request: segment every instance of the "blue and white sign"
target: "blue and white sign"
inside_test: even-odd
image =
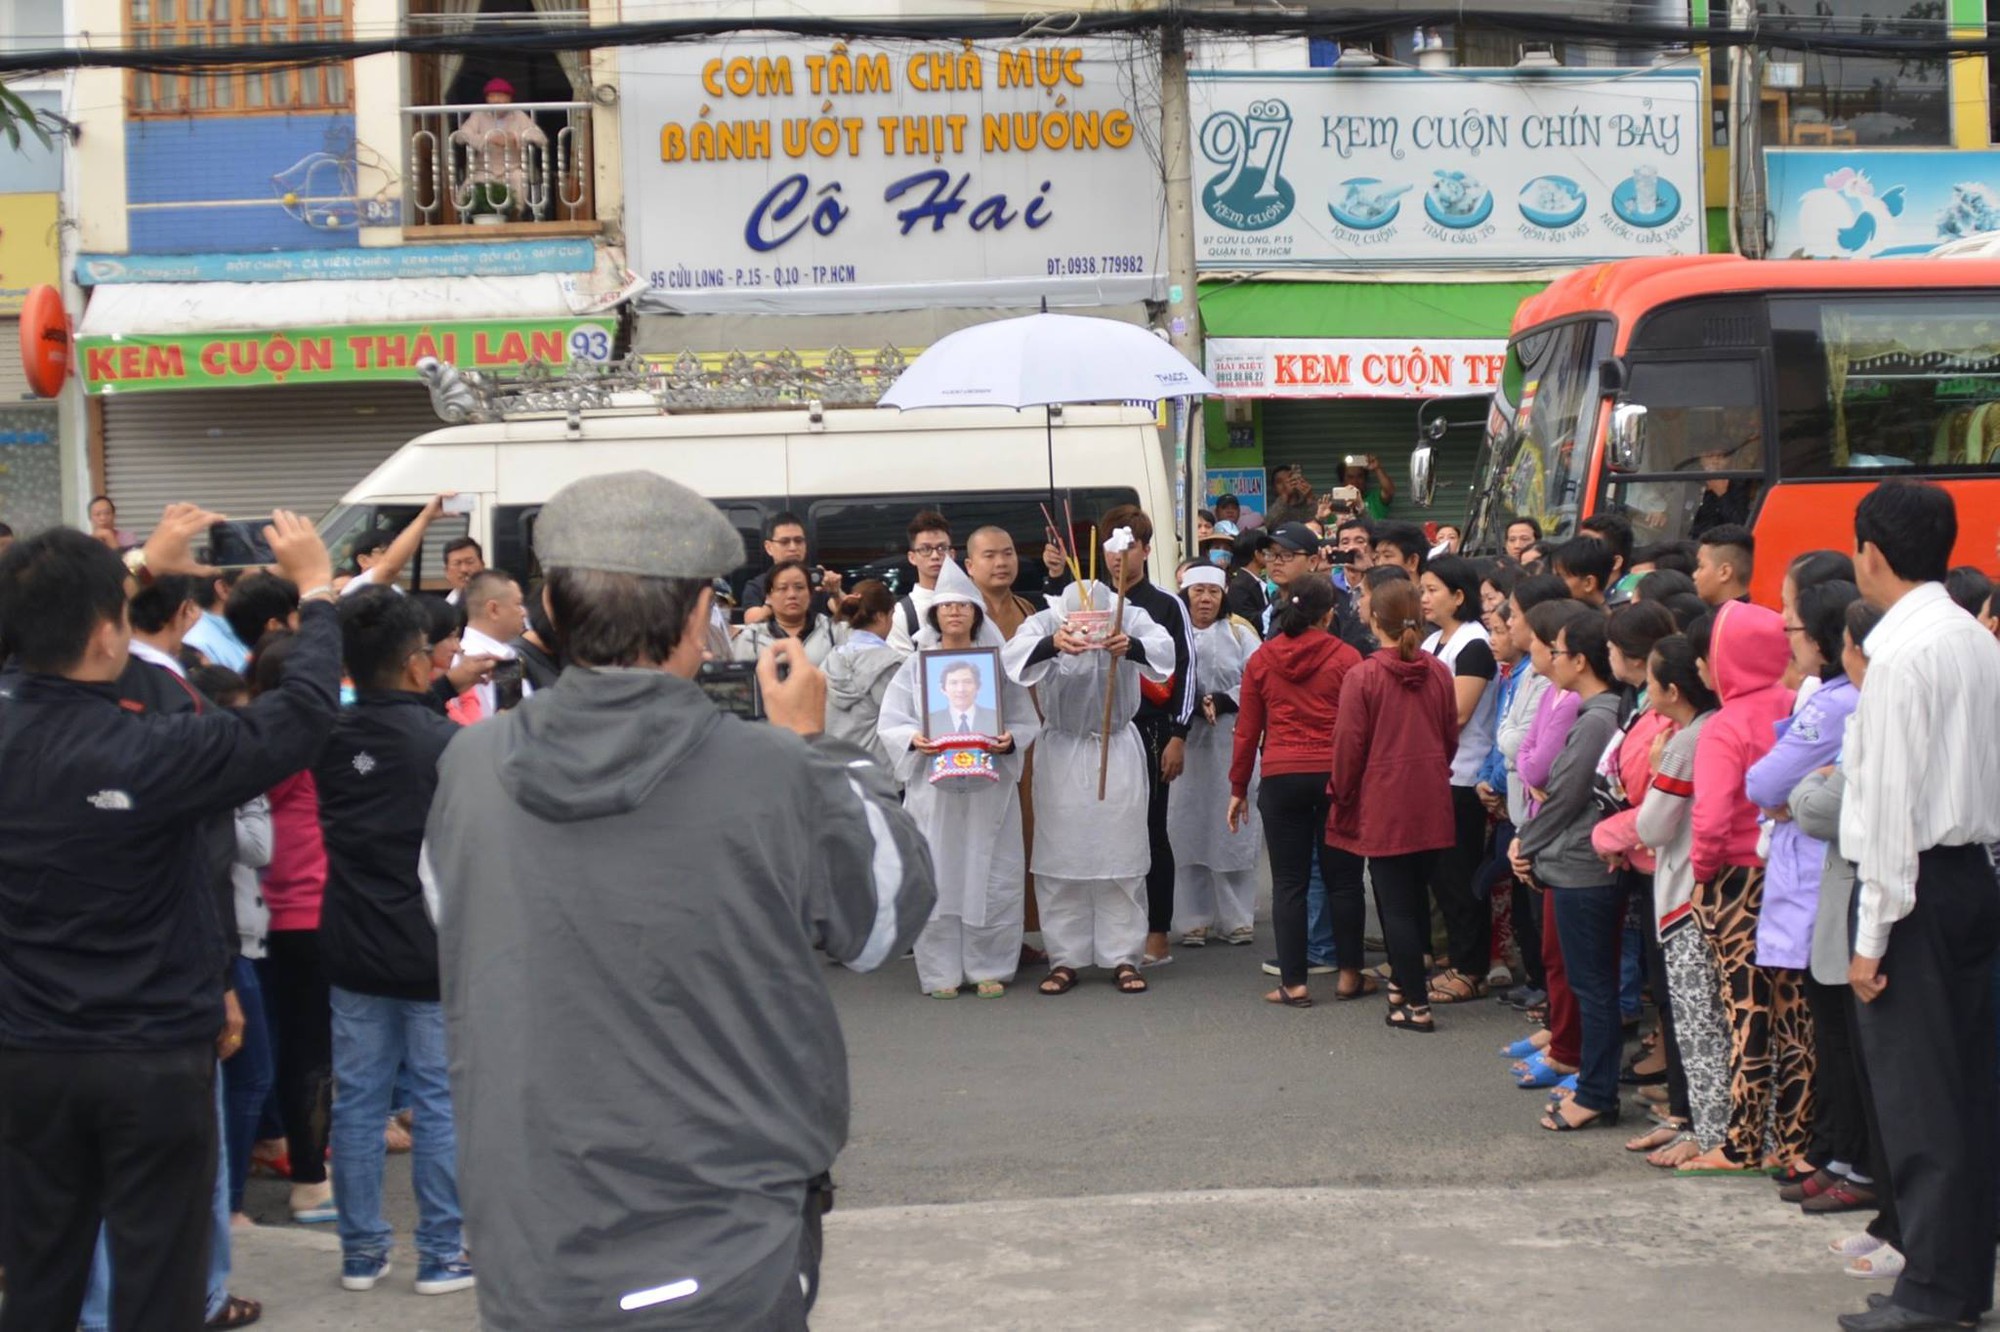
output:
[[[1191,75],[1197,191],[1197,258],[1209,269],[1574,263],[1639,255],[1699,253],[1705,238],[1701,190],[1704,125],[1698,69],[1434,71],[1379,69],[1203,73]]]
[[[1091,40],[1017,44],[840,42],[744,35],[705,43],[629,49],[620,54],[627,232],[631,266],[648,284],[637,300],[641,311],[839,312],[938,306],[1102,305],[1163,297],[1165,284],[1156,95],[1135,86],[1146,57],[1132,42]]]
[[[86,286],[128,283],[196,282],[269,282],[336,279],[369,279],[454,276],[507,276],[592,271],[595,261],[595,246],[588,238],[486,243],[446,244],[328,250],[206,254],[81,254],[76,261],[77,282]]]
[[[1771,257],[1858,258],[1919,256],[1946,242],[2000,229],[2000,151],[1828,149],[1766,149],[1769,210],[1775,222]]]

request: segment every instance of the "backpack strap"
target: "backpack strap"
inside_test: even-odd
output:
[[[899,600],[899,608],[905,621],[905,628],[908,635],[914,639],[921,626],[921,622],[913,600],[910,596],[906,595]]]

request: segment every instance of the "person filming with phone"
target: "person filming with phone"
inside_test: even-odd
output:
[[[931,857],[888,775],[865,750],[824,736],[827,682],[795,638],[773,641],[755,663],[764,721],[723,714],[699,685],[715,579],[741,563],[742,543],[725,515],[690,489],[647,471],[578,480],[547,501],[533,534],[550,620],[567,668],[552,687],[455,738],[444,753],[423,854],[434,909],[461,1160],[486,1164],[460,1173],[465,1232],[476,1237],[481,1325],[494,1331],[706,1328],[803,1329],[817,1288],[820,1218],[831,1202],[830,1168],[848,1133],[846,1050],[818,951],[858,971],[898,958],[916,941],[937,899]]]

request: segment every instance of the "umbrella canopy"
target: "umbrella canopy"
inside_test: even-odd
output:
[[[968,327],[951,334],[924,351],[880,398],[880,405],[905,409],[944,406],[1027,406],[1190,397],[1215,393],[1215,386],[1169,343],[1142,327],[1109,319],[1042,313]]]

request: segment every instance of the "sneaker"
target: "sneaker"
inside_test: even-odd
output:
[[[361,1255],[345,1257],[342,1264],[341,1285],[346,1291],[363,1292],[372,1290],[381,1279],[391,1272],[391,1264],[386,1255],[380,1256]]]
[[[1309,975],[1328,975],[1335,974],[1338,969],[1331,964],[1319,963],[1309,963],[1307,969]],[[1282,976],[1281,968],[1276,958],[1264,962],[1261,969],[1264,974],[1275,976]]]
[[[473,1288],[476,1280],[473,1267],[464,1255],[447,1261],[421,1260],[415,1287],[416,1294],[428,1296],[448,1294]]]
[[[1546,1003],[1548,998],[1546,990],[1529,988],[1508,1002],[1510,1006],[1524,1012]]]

